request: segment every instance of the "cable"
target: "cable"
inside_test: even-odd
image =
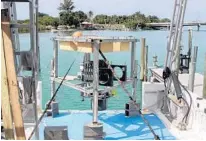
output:
[[[190,98],[190,105],[189,105],[184,98],[183,101],[184,99],[188,107],[188,110],[186,114],[183,118],[184,121],[184,118],[186,123],[187,121],[187,119],[191,109],[192,103],[192,98],[190,93],[189,92],[185,87],[185,86],[182,85],[180,81],[179,82],[180,86],[182,86],[182,88],[186,91]]]
[[[100,49],[99,48],[99,52],[102,57],[107,65],[108,65],[109,69],[111,69],[111,70],[114,75],[114,76],[118,81],[123,90],[124,90],[129,97],[130,99],[136,107],[139,107],[136,102],[136,100],[134,100],[128,91],[124,86],[122,83],[122,81],[117,77],[115,72],[113,68],[111,66],[106,58]],[[147,125],[154,136],[155,141],[156,140],[160,140],[160,137],[157,135],[156,135],[154,131],[151,127],[149,123],[144,117],[140,109],[139,111],[140,115],[146,125]]]
[[[60,87],[62,86],[63,82],[71,69],[73,65],[76,60],[76,58],[75,58],[67,71],[64,76],[61,82],[53,95],[46,107],[46,108],[42,114],[34,128],[31,133],[28,139],[29,140],[30,140],[34,133],[36,129],[40,123],[46,113],[50,106],[50,105],[56,96],[58,91],[59,91]]]
[[[192,98],[190,94],[186,88],[185,89],[185,85],[184,87],[179,80],[178,78],[178,82],[181,87],[186,91],[190,98],[190,106],[188,103],[183,97],[181,98],[187,106],[188,108],[187,112],[184,117],[183,116],[182,122],[184,122],[184,119],[186,124],[188,117],[188,116],[191,109],[192,102]],[[164,72],[166,73],[163,73],[164,82],[165,88],[167,88],[169,93],[169,91],[168,86],[166,86],[166,79],[169,79],[170,74],[171,76],[171,71],[170,72],[169,68],[166,69],[169,69]],[[175,71],[173,72],[172,73],[178,73]]]

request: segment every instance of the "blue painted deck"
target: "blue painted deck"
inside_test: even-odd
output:
[[[144,123],[141,117],[133,117],[129,118],[124,116],[124,113],[116,112],[100,112],[99,115],[99,120],[102,124],[103,122],[104,130],[105,134],[106,132],[105,140],[152,140],[154,139],[152,134],[149,129]],[[45,117],[42,121],[39,126],[40,137],[40,141],[44,139],[43,131],[45,126],[68,126],[68,131],[69,139],[78,140],[82,140],[83,138],[83,128],[84,124],[90,123],[92,120],[92,112],[78,113],[73,112],[71,113],[66,112],[61,114],[54,118],[50,117]],[[161,139],[169,140],[173,140],[175,139],[157,116],[153,114],[147,114],[149,115],[145,115],[145,117],[149,122],[157,135],[159,135]]]

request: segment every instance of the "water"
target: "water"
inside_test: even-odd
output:
[[[163,65],[166,53],[166,44],[167,40],[166,39],[168,35],[168,31],[137,31],[133,32],[129,31],[85,31],[84,34],[100,35],[105,36],[133,36],[139,39],[143,37],[146,38],[146,43],[149,47],[149,66],[152,66],[152,58],[155,53],[158,57],[158,65]],[[55,35],[51,33],[39,33],[40,45],[40,49],[41,55],[40,53],[41,63],[41,73],[40,78],[43,83],[43,98],[42,102],[44,106],[47,101],[49,100],[50,96],[50,62],[52,58],[53,54],[53,44],[51,38]],[[83,110],[90,109],[91,105],[89,99],[85,99],[83,102],[79,92],[64,86],[62,86],[57,95],[57,99],[60,103],[60,109],[69,110]],[[70,72],[70,75],[76,75],[79,70],[79,64],[83,58],[83,53],[71,52],[63,51],[59,50],[59,73],[62,77],[64,75],[71,63],[76,56],[78,56],[77,60]],[[193,46],[198,46],[199,48],[198,52],[197,67],[197,72],[203,73],[204,67],[204,55],[206,52],[206,30],[196,32],[198,31],[193,31]],[[122,91],[121,87],[116,90],[118,94],[114,97],[110,98],[108,102],[108,109],[124,109],[124,104],[129,100],[126,94]],[[106,56],[113,64],[128,64],[128,73],[130,66],[130,52],[120,52],[118,53],[107,53]],[[29,34],[21,34],[20,37],[21,50],[28,50],[30,45]],[[185,29],[183,36],[183,41],[185,53],[187,51],[188,33]],[[140,41],[137,44],[137,51],[136,53],[138,61],[140,62]],[[138,100],[140,101],[141,97],[140,98],[141,88],[141,84],[142,83],[138,82],[138,88],[137,92],[138,96]]]

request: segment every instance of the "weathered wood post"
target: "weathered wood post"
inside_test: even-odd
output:
[[[203,90],[203,98],[206,99],[206,53],[205,55],[205,60],[204,67],[205,65],[204,72],[204,77]]]
[[[10,100],[11,107],[12,111],[13,119],[16,135],[16,139],[19,140],[24,140],[26,139],[25,134],[23,122],[21,107],[19,101],[19,94],[18,85],[15,67],[14,56],[14,51],[12,46],[11,33],[9,17],[8,13],[8,9],[5,9],[1,10],[1,21],[2,39],[3,47],[5,63],[6,74],[7,74],[8,89]],[[6,107],[1,107],[4,108]]]
[[[3,118],[3,124],[5,131],[5,139],[8,140],[13,140],[15,139],[14,136],[13,124],[11,110],[9,94],[8,82],[7,77],[6,69],[5,58],[3,44],[3,40],[1,43],[1,105],[2,115],[1,115]]]
[[[196,69],[196,64],[197,56],[198,48],[196,45],[194,48],[194,51],[191,62],[190,63],[189,78],[188,89],[193,92],[194,88],[195,73]]]
[[[144,81],[147,81],[148,79],[148,46],[146,46],[145,49],[145,62],[144,75]]]
[[[145,47],[146,39],[145,38],[141,38],[141,66],[140,79],[142,82],[144,80],[144,76],[145,64]]]

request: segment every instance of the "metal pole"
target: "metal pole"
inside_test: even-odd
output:
[[[34,67],[32,69],[32,75],[33,81],[32,90],[34,103],[33,107],[34,105],[34,111],[36,125],[38,123],[38,119],[37,106],[36,91],[37,85],[38,71],[37,73],[38,68],[36,60],[37,60],[36,51],[35,33],[34,31],[35,26],[34,21],[33,1],[31,1],[30,3],[29,1],[29,5],[30,21],[30,35],[31,49],[33,56],[33,63]],[[36,128],[35,133],[36,140],[40,139],[39,138],[39,132],[38,128]]]
[[[92,44],[93,50],[93,123],[97,123],[98,121],[98,98],[99,92],[98,94],[99,78],[99,52],[100,44],[99,40],[94,40]]]
[[[56,40],[54,40],[54,47],[53,45],[54,49],[53,47],[54,53],[53,57],[54,55],[54,78],[57,78],[58,76],[58,41]]]
[[[132,86],[133,86],[132,92],[133,98],[136,102],[136,88],[137,82],[136,81],[137,77],[136,68],[137,65],[135,64],[137,63],[135,59],[136,59],[136,42],[132,42],[131,45],[132,45],[131,48],[131,77],[133,82]]]
[[[206,53],[205,55],[205,65],[204,74],[204,78],[203,91],[203,98],[206,99]]]
[[[193,92],[194,88],[195,73],[196,69],[196,64],[197,56],[198,48],[196,45],[194,48],[194,53],[191,61],[190,64],[189,78],[188,89]]]
[[[188,42],[188,56],[191,56],[192,44],[192,29],[189,29]]]
[[[132,83],[133,89],[132,93],[133,99],[134,100],[136,101],[137,99],[136,95],[137,91],[137,60],[134,60],[134,65],[135,63],[134,67],[134,71],[133,80],[133,85]]]
[[[144,76],[144,81],[147,81],[148,73],[148,46],[146,46],[145,49],[145,63]]]
[[[51,71],[50,75],[51,81],[51,98],[53,96],[55,89],[55,83],[54,78],[55,80],[54,75],[54,59],[52,59],[51,62]]]
[[[141,41],[141,67],[140,80],[143,80],[144,78],[144,71],[145,67],[144,69],[145,65],[145,38],[142,38]]]
[[[133,78],[134,69],[135,65],[134,67],[135,64],[136,52],[136,42],[131,42],[131,72],[130,77]]]
[[[167,51],[165,63],[165,69],[168,65],[168,61],[170,53],[168,52],[170,52],[170,48],[173,35],[174,26],[173,26],[175,23],[175,18],[177,6],[176,7],[177,3],[177,0],[175,0],[174,8],[172,20],[170,24],[170,31],[167,43]]]
[[[158,68],[157,61],[158,63],[157,59],[157,55],[154,55],[153,58],[153,66],[154,68]]]
[[[56,89],[56,87],[54,79],[58,77],[58,42],[55,40],[53,40],[53,51],[54,55],[53,53],[53,58],[51,62],[51,97],[52,97]]]
[[[38,27],[38,0],[35,0],[35,19],[36,29],[35,34],[36,32],[36,38],[35,36],[36,40],[36,47],[37,51],[38,65],[38,71],[40,72],[41,71],[40,62],[40,51],[39,42]]]

